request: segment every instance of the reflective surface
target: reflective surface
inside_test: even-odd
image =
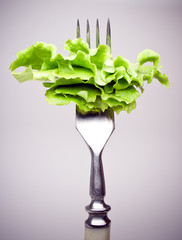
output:
[[[80,113],[79,109],[77,107],[76,114],[76,127],[79,132],[87,144],[91,152],[91,166],[90,185],[90,189],[91,203],[86,208],[89,214],[89,216],[85,223],[87,227],[105,227],[110,225],[110,221],[107,216],[107,212],[110,210],[110,206],[106,205],[104,201],[105,191],[105,183],[103,167],[102,162],[102,157],[101,159],[103,149],[105,145],[112,133],[114,129],[114,114],[112,110],[108,110],[104,112],[98,113],[88,112],[90,113],[84,114]]]

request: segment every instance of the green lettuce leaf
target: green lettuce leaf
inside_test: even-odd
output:
[[[169,87],[168,77],[164,74],[160,72],[159,60],[160,60],[159,54],[151,50],[147,49],[137,55],[137,63],[132,63],[122,56],[118,56],[113,60],[110,49],[107,45],[100,45],[95,49],[90,49],[87,43],[80,38],[72,40],[68,39],[64,46],[70,53],[67,57],[63,57],[60,53],[56,53],[57,49],[53,44],[48,44],[41,42],[37,42],[28,48],[17,53],[17,58],[10,66],[10,70],[12,74],[20,83],[31,80],[38,80],[43,81],[43,86],[47,88],[45,95],[48,103],[58,105],[66,105],[74,101],[83,112],[94,111],[104,111],[108,108],[112,108],[118,114],[122,111],[130,112],[136,108],[136,99],[140,96],[144,89],[144,82],[151,83],[154,78],[156,79],[167,88]],[[20,67],[24,67],[24,71],[14,71]],[[153,62],[152,67],[144,64],[149,62]]]
[[[156,66],[159,64],[160,58],[159,54],[157,52],[147,49],[145,49],[145,50],[138,54],[137,59],[138,62],[142,65],[147,62],[154,62],[152,63]]]
[[[10,71],[12,71],[22,66],[28,67],[30,66],[33,68],[31,69],[40,70],[42,65],[46,59],[49,59],[55,56],[57,48],[52,44],[48,44],[40,42],[37,42],[30,47],[17,53],[17,58],[10,66]]]

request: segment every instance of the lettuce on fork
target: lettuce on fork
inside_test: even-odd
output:
[[[74,101],[83,112],[94,111],[104,111],[108,108],[112,108],[117,114],[123,110],[129,113],[136,107],[136,99],[140,96],[144,89],[144,82],[150,83],[155,78],[168,89],[169,85],[168,77],[160,72],[161,65],[159,66],[160,57],[158,53],[151,50],[147,49],[138,54],[136,63],[132,63],[128,60],[121,56],[118,56],[113,60],[109,46],[101,44],[97,49],[90,49],[87,43],[80,38],[69,40],[65,43],[65,49],[70,52],[69,57],[64,57],[57,52],[57,48],[52,44],[48,44],[41,42],[37,42],[28,48],[17,53],[17,58],[10,66],[10,70],[14,77],[21,83],[30,80],[42,80],[44,85],[47,89],[45,94],[48,104],[66,105]],[[21,72],[14,72],[20,67],[25,67],[25,70]],[[154,64],[147,65],[148,62],[152,62]]]

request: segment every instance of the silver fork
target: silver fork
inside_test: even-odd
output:
[[[107,215],[108,211],[110,210],[110,206],[104,202],[105,190],[105,184],[103,167],[102,162],[102,152],[106,143],[114,130],[115,125],[114,122],[114,113],[112,109],[108,109],[104,112],[89,112],[85,114],[81,114],[77,105],[76,110],[76,127],[78,131],[81,135],[87,144],[91,152],[91,164],[90,187],[90,191],[91,203],[85,208],[89,214],[88,218],[85,222],[85,240],[110,240],[109,233],[111,231],[103,231],[103,229],[110,229],[110,221]],[[107,27],[106,40],[106,44],[111,47],[111,39],[110,22],[108,18]],[[98,47],[100,43],[99,30],[99,22],[97,19],[96,28],[96,47]],[[90,46],[90,31],[89,22],[87,19],[87,35],[86,33],[87,42]],[[77,24],[77,38],[80,37],[80,25],[78,19]]]

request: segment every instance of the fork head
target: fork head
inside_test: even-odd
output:
[[[114,129],[114,113],[112,109],[108,109],[104,112],[90,112],[83,114],[79,109],[77,105],[76,110],[76,127],[84,139],[87,144],[94,153],[100,153],[104,147],[107,141],[111,135]],[[109,18],[107,24],[106,39],[106,43],[111,49],[111,38],[110,21]],[[98,47],[100,43],[99,24],[99,22],[97,18],[96,27],[96,47]],[[87,27],[86,36],[87,42],[90,47],[90,29],[89,22],[87,19]],[[77,38],[81,37],[80,36],[80,27],[79,20],[77,20]]]
[[[79,132],[87,144],[94,153],[98,154],[101,152],[110,136],[114,130],[114,115],[113,110],[109,109],[104,112],[89,112],[85,114],[81,113],[77,107],[76,114],[76,127]]]

